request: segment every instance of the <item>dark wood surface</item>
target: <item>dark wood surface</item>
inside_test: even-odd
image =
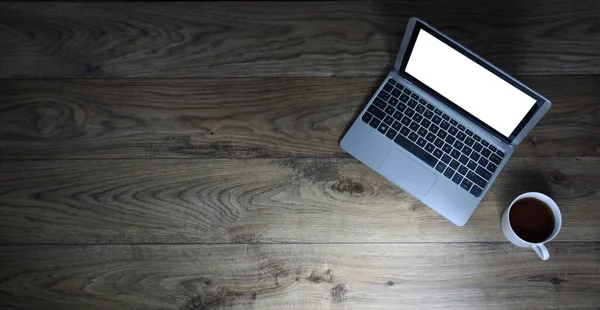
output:
[[[381,2],[28,3],[0,2],[0,129],[0,309],[386,309],[409,308],[495,309],[597,308],[600,303],[600,137],[600,4],[596,1],[452,1],[436,0]],[[458,228],[342,151],[337,143],[392,66],[408,17],[420,16],[549,98],[554,106],[518,149],[466,226]],[[555,198],[563,213],[563,227],[555,242],[548,243],[551,259],[543,262],[529,249],[516,248],[505,240],[500,229],[500,215],[514,197],[525,191],[541,191]]]
[[[600,20],[598,16],[600,5],[598,1],[529,0],[485,1],[459,0],[405,1],[340,2],[297,2],[275,3],[269,2],[199,3],[149,3],[142,5],[134,3],[64,3],[14,3],[2,4],[0,23],[2,31],[0,55],[1,77],[64,78],[96,77],[115,78],[282,76],[386,76],[397,52],[408,17],[418,16],[429,22],[502,68],[514,74],[600,74]]]

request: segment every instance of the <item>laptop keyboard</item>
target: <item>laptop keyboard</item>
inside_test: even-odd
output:
[[[410,90],[392,79],[388,79],[382,90],[378,93],[373,102],[362,116],[362,120],[394,142],[410,152],[449,179],[476,197],[479,197],[504,157],[504,153],[440,110],[414,93]]]

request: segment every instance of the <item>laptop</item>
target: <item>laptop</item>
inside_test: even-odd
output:
[[[545,98],[423,21],[413,17],[409,21],[393,68],[340,142],[341,148],[458,226],[465,224],[504,167],[516,148],[550,108],[551,103]]]

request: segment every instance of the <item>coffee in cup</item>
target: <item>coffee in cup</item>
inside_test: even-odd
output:
[[[503,232],[509,241],[518,246],[523,247],[532,247],[539,256],[544,260],[549,259],[549,253],[544,244],[554,238],[558,233],[561,227],[562,221],[561,213],[556,204],[550,197],[540,193],[530,192],[521,195],[514,200],[504,213],[502,221],[502,226]]]

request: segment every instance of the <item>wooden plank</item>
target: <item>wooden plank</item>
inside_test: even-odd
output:
[[[527,191],[541,191],[556,199],[564,218],[563,227],[557,241],[600,241],[600,209],[596,207],[600,196],[598,189],[600,157],[570,158],[545,158],[525,157],[514,159],[507,165],[465,227],[456,226],[354,159],[263,159],[239,160],[110,160],[2,162],[0,177],[0,244],[112,244],[135,243],[220,243],[341,242],[458,242],[469,241],[488,242],[505,240],[500,229],[500,219],[503,211],[516,196]]]
[[[105,77],[109,78],[284,76],[381,76],[386,74],[395,59],[408,17],[419,16],[508,72],[515,74],[600,74],[598,29],[600,17],[600,4],[593,0],[568,1],[552,0],[537,0],[518,2],[481,1],[473,6],[471,0],[448,1],[435,0],[431,1],[363,2],[321,2],[147,3],[143,5],[130,3],[0,3],[0,47],[0,77],[58,78]]]
[[[183,158],[320,156],[349,157],[339,148],[338,141],[380,83],[380,78],[295,78],[160,80],[18,80],[0,81],[0,158],[9,159],[121,158]],[[523,77],[524,82],[552,100],[554,106],[517,150],[514,156],[565,156],[600,155],[600,105],[600,76],[540,77]]]
[[[38,246],[0,247],[0,261],[5,268],[0,269],[0,308],[89,309],[384,309],[411,308],[498,309],[593,309],[600,303],[600,282],[599,271],[600,245],[596,243],[554,243],[549,261],[542,261],[529,249],[521,249],[505,243],[489,244],[405,244],[247,245],[206,245]]]

